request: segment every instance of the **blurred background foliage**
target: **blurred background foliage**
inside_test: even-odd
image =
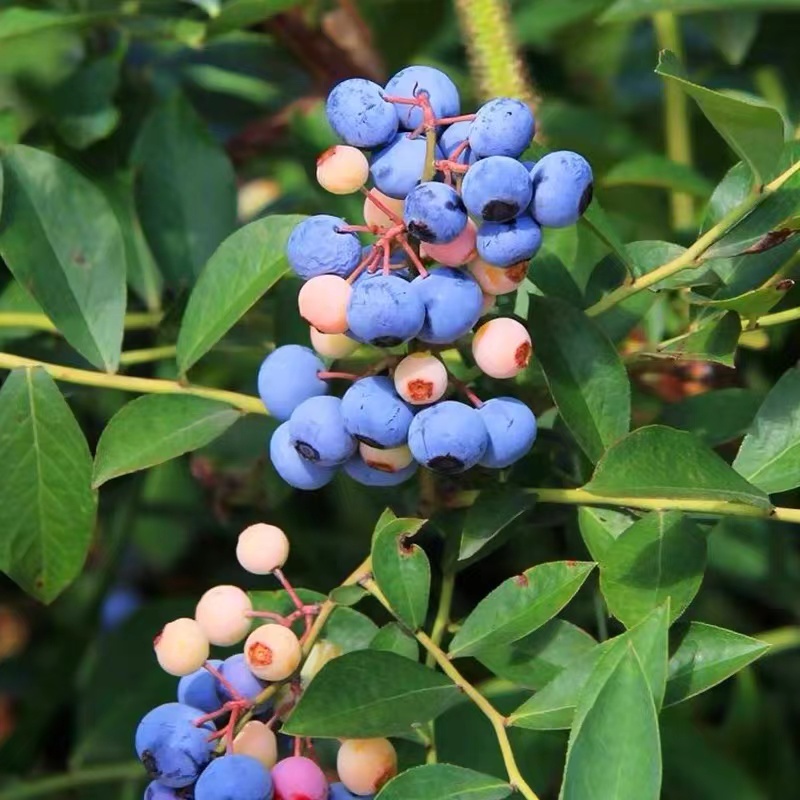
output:
[[[125,351],[172,345],[193,278],[216,246],[239,222],[269,213],[333,213],[358,218],[361,202],[325,194],[313,180],[315,156],[333,142],[321,101],[334,82],[359,73],[380,81],[410,62],[445,68],[462,90],[465,110],[519,85],[538,103],[539,136],[549,147],[577,149],[595,169],[597,195],[623,240],[692,241],[712,191],[736,159],[696,108],[689,109],[692,165],[676,171],[665,164],[664,84],[654,72],[658,53],[678,31],[688,72],[698,83],[763,97],[780,109],[790,130],[800,122],[800,59],[796,58],[799,2],[619,2],[604,0],[515,0],[509,22],[521,54],[520,69],[508,75],[491,67],[499,33],[481,21],[482,49],[467,51],[452,0],[184,0],[60,0],[24,3],[0,0],[0,145],[21,142],[53,151],[104,187],[124,220],[130,291],[129,310],[164,315],[158,327],[126,332]],[[246,416],[213,444],[185,458],[115,481],[103,489],[97,531],[83,575],[49,608],[25,596],[10,580],[0,578],[0,780],[123,763],[117,785],[51,792],[62,797],[138,797],[142,786],[130,761],[132,729],[142,712],[171,693],[172,681],[155,669],[149,640],[163,621],[178,615],[209,585],[239,580],[232,553],[233,536],[246,524],[263,519],[284,526],[295,544],[289,571],[296,584],[327,592],[363,557],[379,510],[387,504],[406,514],[418,507],[417,487],[370,491],[341,478],[310,499],[280,483],[267,461],[264,444],[273,423]],[[793,630],[800,608],[800,553],[795,526],[732,519],[716,523],[705,581],[690,616],[750,634],[778,630],[774,652],[724,685],[664,714],[665,798],[747,800],[794,797],[800,784],[800,655]],[[799,358],[797,329],[788,326],[753,333],[739,349],[736,372],[719,364],[653,362],[635,373],[635,423],[661,419],[679,427],[689,425],[724,453],[743,432],[768,388]],[[508,574],[540,561],[585,555],[573,509],[542,505],[516,523],[492,557],[460,574],[453,613],[456,620]],[[253,392],[255,370],[269,346],[308,338],[294,310],[295,281],[283,279],[191,374],[195,382]],[[547,233],[544,255],[530,277],[538,289],[595,293],[609,281],[596,267],[605,248],[585,227]],[[474,709],[458,707],[438,727],[442,759],[497,773],[499,761],[491,731]],[[545,419],[540,442],[520,472],[526,485],[548,484],[554,474],[585,470],[547,421],[548,400],[534,369],[517,389]],[[512,732],[521,765],[543,797],[555,797],[566,738],[559,733]],[[128,399],[120,393],[70,386],[63,389],[93,448],[106,422]],[[57,336],[17,325],[0,327],[0,345],[45,361],[81,365],[75,353]],[[627,332],[626,348],[680,334],[686,328],[686,307],[660,300],[646,327]],[[590,587],[569,607],[567,618],[599,636],[607,622]],[[36,311],[35,303],[0,270],[0,313]],[[691,225],[676,224],[669,195],[676,190],[692,196]],[[130,366],[131,374],[175,378],[175,366],[168,361]],[[678,15],[660,32],[648,10],[671,5],[694,12]],[[739,292],[759,286],[768,273],[749,274]],[[798,305],[800,292],[790,289],[777,309]],[[465,2],[489,16],[500,3]],[[431,535],[423,543],[435,559],[440,540]],[[798,248],[792,241],[780,255],[785,262]],[[409,745],[408,764],[422,756]],[[614,262],[602,268],[618,281]],[[471,678],[489,677],[473,664]]]

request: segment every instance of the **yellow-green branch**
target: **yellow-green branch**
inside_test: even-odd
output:
[[[26,328],[59,333],[51,319],[42,313],[10,312],[0,312],[0,328]],[[125,314],[124,323],[125,330],[135,330],[155,328],[159,325],[163,317],[161,313],[144,312]]]

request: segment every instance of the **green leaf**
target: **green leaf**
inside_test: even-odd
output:
[[[667,11],[677,14],[684,14],[700,12],[728,12],[735,8],[760,10],[785,8],[798,9],[798,0],[616,0],[605,12],[600,18],[600,22],[617,22],[634,20],[661,11]]]
[[[218,36],[235,30],[248,28],[254,24],[264,22],[272,16],[297,5],[297,0],[227,0],[222,7],[220,14],[209,23],[209,35]]]
[[[793,489],[800,485],[800,368],[795,367],[788,370],[772,388],[758,411],[734,461],[733,468],[754,485],[770,494]]]
[[[311,736],[325,738],[383,737],[408,733],[415,726],[430,721],[460,700],[460,690],[443,675],[394,653],[371,650],[363,650],[344,655],[327,663],[307,689],[282,729],[285,733],[295,736]]]
[[[459,560],[464,561],[471,558],[485,547],[510,525],[527,512],[535,504],[535,498],[519,489],[506,484],[481,491],[476,500],[467,513],[461,535]]]
[[[0,43],[8,43],[12,40],[53,30],[79,28],[85,27],[104,16],[97,14],[74,14],[51,11],[22,8],[7,8],[0,11]]]
[[[125,258],[124,245],[118,222],[104,195],[68,163],[48,153],[18,144],[4,152],[2,158],[5,176],[3,215],[0,221],[0,253],[17,280],[27,288],[71,345],[96,367],[114,372],[118,364],[122,341],[125,306]]]
[[[737,313],[730,311],[715,318],[711,318],[708,322],[697,330],[684,334],[659,345],[651,356],[678,360],[699,361],[712,361],[731,368],[735,367],[735,355],[742,329],[740,319]]]
[[[419,660],[419,646],[416,640],[399,625],[393,621],[379,629],[370,643],[370,648],[375,650],[391,652],[409,659],[415,662]]]
[[[334,610],[324,628],[324,638],[339,646],[342,653],[364,650],[370,647],[373,640],[378,631],[378,626],[366,615],[351,608],[339,607]]]
[[[677,648],[670,659],[665,700],[665,705],[675,705],[720,683],[766,653],[770,646],[756,639],[728,630],[699,622],[691,622],[680,633]]]
[[[531,296],[529,322],[535,353],[560,414],[586,455],[595,463],[607,449],[626,434],[630,424],[630,385],[625,368],[616,350],[608,339],[584,313],[561,300]]]
[[[501,800],[512,793],[512,787],[498,778],[468,769],[448,764],[430,764],[406,770],[387,783],[377,795],[376,800]]]
[[[669,608],[667,603],[655,610],[642,622],[625,633],[604,642],[580,656],[557,674],[555,678],[513,712],[508,723],[518,727],[537,730],[566,729],[572,726],[575,709],[581,692],[598,661],[612,650],[619,652],[632,645],[643,665],[652,696],[657,708],[661,707],[664,698],[667,675]]]
[[[711,39],[717,49],[731,66],[740,66],[747,55],[758,33],[761,17],[757,12],[765,3],[753,0],[754,12],[742,11],[735,13],[710,13],[700,16],[695,20]]]
[[[234,233],[223,242],[203,269],[189,298],[177,342],[177,359],[180,371],[184,373],[218,342],[249,309],[289,270],[285,252],[286,242],[292,230],[304,217],[297,215],[276,215],[254,221]]]
[[[710,447],[714,447],[742,436],[750,425],[762,400],[760,393],[749,389],[725,388],[687,397],[679,401],[664,406],[659,422],[668,426],[688,431],[692,433]]]
[[[191,284],[214,251],[233,230],[236,222],[236,189],[234,172],[230,161],[186,99],[177,94],[157,105],[145,122],[135,143],[132,159],[137,171],[136,199],[142,226],[161,270],[168,279],[179,285]]]
[[[670,599],[671,621],[677,619],[688,606],[700,588],[706,564],[707,551],[705,534],[695,523],[677,511],[662,512],[654,511],[635,523],[622,533],[606,551],[600,564],[600,587],[610,612],[629,628],[641,621],[666,600]]]
[[[578,511],[578,520],[580,532],[584,542],[593,560],[598,561],[602,560],[617,538],[636,521],[637,517],[628,512],[589,506],[579,506]]]
[[[355,605],[369,593],[359,585],[344,585],[334,588],[329,594],[329,598],[336,604],[347,607]]]
[[[597,643],[588,633],[569,622],[559,619],[552,619],[539,629],[511,644],[481,650],[478,660],[499,677],[532,689],[539,689],[548,683],[573,662],[593,649]]]
[[[605,187],[626,186],[647,186],[661,188],[676,192],[681,192],[701,197],[710,196],[714,186],[690,166],[678,163],[658,154],[642,154],[630,158],[617,164],[606,173],[602,182]]]
[[[636,430],[610,449],[598,465],[591,480],[584,488],[590,493],[615,497],[667,497],[673,499],[687,499],[744,503],[766,509],[771,507],[766,494],[742,478],[727,463],[690,433],[684,432],[658,425],[651,425]]]
[[[377,584],[388,600],[397,616],[413,630],[417,630],[424,623],[427,612],[430,589],[431,573],[429,561],[424,551],[417,545],[409,541],[427,520],[400,518],[392,521],[374,532],[371,552],[372,568]]]
[[[657,714],[642,666],[633,648],[628,646],[609,673],[606,664],[601,661],[596,667],[597,677],[593,674],[577,705],[575,722],[570,736],[560,800],[582,800],[614,798],[621,800],[656,800],[660,797],[661,775],[661,755]]]
[[[737,155],[748,163],[758,181],[763,183],[777,162],[784,144],[784,122],[778,110],[762,101],[716,92],[691,82],[684,76],[682,67],[673,53],[666,51],[661,53],[656,73],[667,79],[676,83],[695,100],[706,117]]]
[[[151,467],[201,448],[219,436],[241,417],[241,413],[225,403],[193,396],[155,394],[142,396],[126,404],[109,422],[98,442],[94,468],[93,486],[98,487],[112,478]]]
[[[543,625],[562,609],[573,597],[595,566],[593,562],[562,561],[539,564],[512,578],[506,580],[479,603],[465,620],[450,644],[449,657],[454,658],[472,655],[486,649],[510,643],[520,639]]]
[[[0,473],[0,568],[26,591],[42,602],[50,603],[74,580],[81,570],[93,535],[97,498],[91,487],[91,456],[82,432],[70,409],[50,376],[41,369],[18,369],[10,374],[0,390],[0,460],[5,466]]]
[[[767,313],[776,305],[785,298],[787,293],[794,285],[794,281],[785,279],[779,274],[770,278],[764,285],[746,292],[730,297],[723,297],[719,299],[710,299],[694,293],[688,293],[687,298],[691,304],[702,306],[709,310],[720,309],[729,309],[735,311],[744,319],[753,320]]]

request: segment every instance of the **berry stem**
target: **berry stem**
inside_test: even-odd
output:
[[[407,254],[412,263],[420,276],[424,278],[427,277],[428,273],[417,254],[408,242],[405,236],[399,236],[398,240],[401,246]]]
[[[376,197],[372,191],[362,187],[361,191],[368,200],[373,204],[396,224],[403,224],[403,219],[390,209],[381,201]]]
[[[325,380],[335,379],[350,380],[359,380],[361,376],[354,373],[334,371],[319,371],[317,374],[320,379]]]
[[[480,408],[483,406],[483,402],[467,384],[456,377],[448,370],[449,378],[449,382],[467,397],[467,398],[476,408]]]
[[[220,671],[209,662],[206,662],[203,666],[205,670],[211,674],[228,692],[234,701],[241,702],[246,702],[242,695],[238,692],[232,684],[227,681]]]
[[[306,634],[310,630],[313,618],[313,614],[308,611],[309,607],[302,601],[292,585],[286,577],[282,570],[279,568],[273,571],[273,573],[289,596],[298,611],[304,617]],[[333,376],[339,376],[350,375],[350,373],[328,373]],[[354,379],[359,378],[356,375]],[[323,373],[318,374],[323,375]]]
[[[471,113],[472,114],[467,114],[449,117],[437,118],[436,123],[439,125],[447,125],[459,122],[472,121],[476,118],[477,114]]]

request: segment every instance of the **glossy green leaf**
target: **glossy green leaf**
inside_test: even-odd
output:
[[[588,633],[569,622],[559,619],[553,619],[530,634],[510,644],[481,650],[478,659],[497,676],[510,681],[517,685],[539,690],[573,662],[593,649],[597,643]]]
[[[46,152],[18,144],[5,151],[2,157],[4,171],[3,214],[0,223],[0,254],[14,275],[31,293],[71,345],[96,367],[109,371],[116,370],[121,349],[125,307],[125,251],[119,225],[111,208],[102,193],[68,163]]]
[[[230,330],[237,321],[289,270],[285,252],[286,243],[293,228],[304,217],[297,215],[276,215],[254,221],[229,236],[216,251],[203,269],[191,294],[183,319],[177,343],[177,360],[181,372],[185,372]]]
[[[654,511],[635,523],[622,533],[606,551],[600,564],[600,587],[610,612],[629,628],[641,621],[669,598],[672,622],[681,615],[697,593],[703,580],[707,552],[705,535],[698,525],[677,511],[662,512]]]
[[[380,800],[501,800],[512,793],[512,787],[498,778],[461,767],[447,764],[430,764],[406,770],[394,778],[381,789],[376,798]]]
[[[661,53],[656,72],[666,79],[676,83],[695,100],[706,117],[737,155],[749,164],[758,181],[763,182],[771,172],[777,162],[784,144],[784,125],[782,117],[776,109],[765,102],[713,91],[690,81],[684,76],[682,67],[673,53],[666,51]]]
[[[370,648],[375,650],[392,652],[414,661],[419,661],[419,646],[416,640],[397,623],[391,622],[379,629],[370,643]]]
[[[590,459],[596,462],[607,449],[627,433],[630,423],[630,384],[623,364],[616,350],[608,339],[584,313],[561,300],[531,296],[529,322],[535,353],[560,414],[581,447]]]
[[[674,705],[698,694],[725,680],[766,653],[770,646],[756,639],[725,629],[699,622],[690,622],[679,634],[678,645],[669,661],[665,705]]]
[[[94,468],[93,485],[97,487],[115,477],[147,468],[201,448],[219,436],[241,417],[241,412],[224,403],[199,397],[167,394],[161,395],[144,395],[126,404],[109,422],[98,443]]]
[[[703,306],[710,311],[717,309],[729,309],[735,311],[745,320],[753,320],[768,313],[771,309],[785,298],[787,293],[794,285],[793,280],[786,280],[779,274],[767,280],[764,285],[738,295],[716,299],[710,299],[694,293],[689,293],[686,298],[695,305]]]
[[[191,285],[213,252],[234,229],[236,220],[236,185],[232,165],[191,106],[180,94],[174,94],[172,98],[157,105],[145,122],[136,141],[132,157],[137,173],[136,199],[142,226],[161,270],[168,279],[179,285]]]
[[[481,491],[476,500],[467,513],[461,535],[459,560],[463,561],[471,558],[485,547],[511,524],[527,512],[535,504],[535,497],[512,486],[499,486]]]
[[[283,731],[289,735],[328,738],[365,738],[406,734],[415,726],[429,721],[459,701],[461,693],[457,687],[441,674],[394,653],[371,650],[365,650],[346,654],[327,663],[307,689],[284,726]]]
[[[576,706],[581,692],[595,666],[601,657],[613,650],[618,652],[632,645],[643,665],[656,707],[660,708],[664,698],[667,675],[669,608],[667,604],[654,610],[645,620],[625,633],[599,644],[570,663],[551,681],[513,712],[509,720],[511,725],[524,728],[538,730],[566,729],[572,726]]]
[[[647,16],[660,11],[667,11],[679,14],[686,14],[700,12],[728,12],[734,9],[770,10],[782,8],[791,9],[800,8],[799,0],[616,0],[601,17],[601,21],[606,22],[628,21]]]
[[[371,554],[373,574],[379,587],[388,600],[397,616],[413,630],[417,630],[425,621],[429,599],[431,575],[430,564],[424,550],[410,540],[427,520],[401,518],[392,521],[376,530],[373,537]]]
[[[76,577],[82,568],[94,531],[97,497],[91,488],[91,456],[83,434],[69,407],[50,376],[41,369],[18,369],[8,375],[0,390],[0,459],[6,467],[0,473],[0,568],[30,594],[42,602],[51,603]]]
[[[591,493],[616,497],[664,497],[716,501],[738,502],[769,509],[770,504],[766,494],[742,478],[721,458],[690,433],[684,432],[658,425],[651,425],[636,430],[612,448],[599,463],[591,480],[584,488]]]
[[[710,391],[687,397],[677,402],[666,405],[663,409],[659,422],[672,427],[688,431],[709,446],[714,447],[744,435],[756,414],[762,399],[759,393],[750,389],[732,388],[724,388]]]
[[[774,386],[758,410],[734,462],[734,469],[756,486],[770,494],[795,488],[800,485],[800,369],[795,367],[787,371]]]
[[[352,606],[357,604],[362,599],[368,595],[367,591],[359,585],[343,585],[333,589],[329,594],[329,598],[338,605],[345,606]]]
[[[712,361],[732,368],[735,364],[735,356],[741,331],[741,322],[737,313],[731,311],[711,320],[697,330],[684,334],[659,345],[652,356],[687,361]]]
[[[464,621],[450,644],[449,654],[451,658],[473,655],[485,649],[510,643],[522,638],[543,625],[562,609],[572,598],[584,582],[594,567],[594,562],[563,561],[539,564],[512,578],[506,580],[479,603]]]
[[[671,160],[664,156],[656,154],[644,154],[635,156],[617,164],[608,171],[603,178],[603,185],[607,187],[622,186],[650,186],[689,194],[705,198],[713,191],[713,185],[691,167]]]
[[[578,522],[581,535],[593,560],[598,561],[602,560],[608,550],[620,535],[635,522],[638,518],[631,513],[598,507],[588,506],[579,506],[578,511]]]
[[[661,755],[657,713],[641,663],[634,649],[628,646],[609,673],[603,659],[596,666],[597,673],[591,676],[579,700],[567,752],[564,779],[560,795],[561,800],[605,800],[612,797],[621,800],[656,800],[660,797],[661,777]],[[604,659],[612,659],[616,654],[607,654]]]

